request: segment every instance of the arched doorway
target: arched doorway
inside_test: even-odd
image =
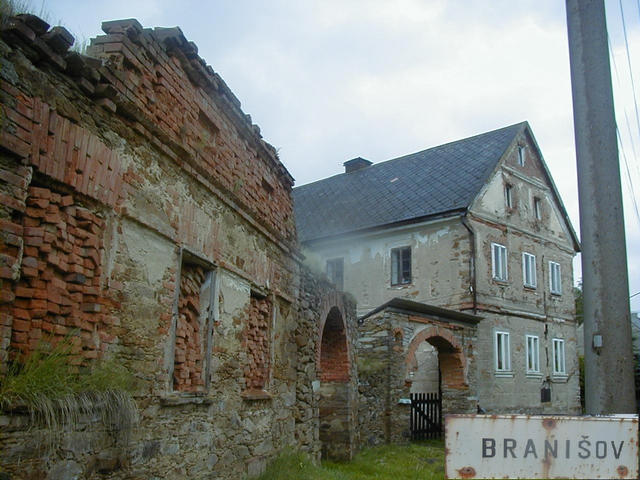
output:
[[[414,424],[414,417],[418,420],[419,428],[434,429],[436,424],[442,429],[442,414],[467,411],[469,385],[465,378],[465,361],[462,347],[449,331],[435,327],[429,327],[418,332],[410,343],[407,352],[407,380],[410,385],[410,389],[412,400],[412,429],[417,428]],[[412,438],[422,438],[424,432],[412,432]],[[425,422],[420,422],[420,418],[431,417]],[[434,402],[440,404],[434,408]]]
[[[343,314],[339,308],[335,306],[328,311],[325,318],[321,320],[321,334],[318,346],[317,368],[320,385],[319,411],[321,451],[323,458],[342,459],[348,459],[352,457],[353,429],[351,425],[351,406],[352,402],[349,348],[348,336]]]

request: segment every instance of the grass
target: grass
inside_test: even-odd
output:
[[[28,410],[33,425],[44,427],[42,442],[49,448],[53,447],[63,431],[77,429],[85,415],[97,415],[105,428],[110,431],[119,433],[121,438],[125,439],[138,418],[137,407],[130,393],[134,388],[133,377],[124,367],[112,361],[98,361],[88,371],[80,372],[72,365],[74,357],[71,353],[73,345],[80,339],[70,334],[64,341],[60,341],[52,347],[49,341],[42,341],[33,353],[26,358],[18,357],[10,366],[5,375],[0,378],[0,409],[11,410],[22,407]]]
[[[406,445],[388,445],[364,449],[350,462],[324,462],[319,466],[313,464],[305,454],[290,452],[286,452],[270,464],[266,472],[258,480],[402,480],[437,480],[444,479],[444,445],[442,441],[428,441]]]

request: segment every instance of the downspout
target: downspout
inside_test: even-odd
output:
[[[476,250],[475,233],[471,227],[468,220],[469,210],[467,209],[461,218],[461,222],[468,231],[470,236],[471,252],[469,271],[471,281],[470,284],[470,288],[472,292],[473,306],[473,313],[477,315],[477,290],[476,261]]]

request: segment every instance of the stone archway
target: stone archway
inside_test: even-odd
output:
[[[349,339],[349,335],[342,308],[333,305],[320,319],[320,334],[317,347],[317,365],[318,379],[320,383],[319,394],[319,434],[321,445],[322,457],[334,459],[351,459],[354,447],[353,415],[352,411],[353,397],[351,382],[351,363]]]
[[[420,330],[411,341],[407,349],[406,363],[408,374],[418,368],[418,359],[416,354],[425,341],[436,349],[440,376],[440,392],[442,396],[442,408],[444,413],[467,412],[469,408],[468,404],[469,386],[466,376],[466,360],[463,348],[449,330],[434,325]]]

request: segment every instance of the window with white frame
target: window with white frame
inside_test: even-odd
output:
[[[491,243],[492,255],[492,272],[494,280],[503,281],[508,281],[507,264],[507,250],[505,246],[495,243]]]
[[[522,254],[523,274],[523,282],[525,287],[534,288],[537,286],[536,269],[535,255],[526,252]]]
[[[344,271],[344,262],[343,258],[336,258],[334,259],[330,259],[326,261],[326,273],[329,280],[333,283],[337,290],[343,291]]]
[[[539,337],[532,335],[526,335],[526,366],[528,374],[540,374],[539,356]]]
[[[399,248],[395,248],[391,250],[391,285],[399,285],[411,283],[411,247],[401,247]]]
[[[521,167],[525,165],[525,159],[526,147],[523,145],[519,145],[518,148],[518,163]]]
[[[513,191],[513,186],[509,184],[506,184],[504,189],[505,195],[505,203],[507,208],[510,209],[514,208]]]
[[[563,339],[554,338],[552,341],[553,351],[553,373],[556,375],[566,375],[565,354],[565,343]]]
[[[495,331],[495,366],[496,372],[511,372],[510,355],[510,346],[509,333],[502,331]]]
[[[562,295],[561,272],[561,268],[560,264],[556,262],[550,261],[549,266],[550,290],[552,294],[558,295]]]

